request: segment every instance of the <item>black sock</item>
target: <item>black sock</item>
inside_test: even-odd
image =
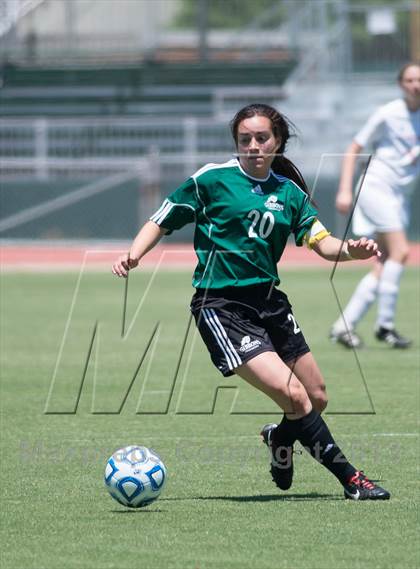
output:
[[[280,424],[273,432],[273,450],[277,460],[284,460],[289,459],[290,448],[297,439],[312,456],[338,478],[341,483],[346,483],[351,476],[356,472],[356,469],[351,465],[335,442],[326,424],[319,413],[313,409],[308,415],[296,420],[290,420],[285,416]]]
[[[277,465],[281,465],[288,468],[292,465],[292,461],[293,445],[297,439],[296,429],[294,425],[295,421],[288,419],[284,414],[282,421],[272,433],[272,451],[273,457]]]
[[[297,439],[313,457],[337,477],[342,484],[346,483],[356,470],[349,462],[337,445],[321,415],[313,409],[309,414],[298,420],[289,422],[301,424],[295,426],[298,433]]]
[[[296,429],[294,425],[295,421],[288,419],[284,414],[282,421],[272,433],[272,441],[274,446],[277,447],[281,446],[288,447],[293,445],[297,439]]]

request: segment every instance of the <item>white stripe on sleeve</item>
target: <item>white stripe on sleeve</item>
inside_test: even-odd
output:
[[[172,209],[173,208],[173,204],[167,200],[165,200],[162,205],[157,212],[153,215],[152,215],[150,219],[159,225],[162,223]]]

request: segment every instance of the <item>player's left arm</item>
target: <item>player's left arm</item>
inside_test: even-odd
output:
[[[380,257],[381,253],[378,249],[378,245],[374,240],[363,237],[357,240],[350,239],[344,242],[332,236],[317,219],[306,234],[304,239],[309,248],[314,250],[317,254],[329,261],[347,261],[357,259],[367,259],[373,257]]]

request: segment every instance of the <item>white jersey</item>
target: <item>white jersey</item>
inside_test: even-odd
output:
[[[363,147],[370,143],[375,151],[366,175],[382,180],[398,191],[412,185],[420,173],[420,109],[414,112],[409,110],[404,100],[400,98],[380,107],[373,113],[364,126],[354,138],[355,142]]]

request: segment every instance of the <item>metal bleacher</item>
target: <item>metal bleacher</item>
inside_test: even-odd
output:
[[[3,69],[0,93],[1,117],[33,116],[123,116],[178,115],[208,116],[213,113],[212,102],[220,89],[235,85],[237,90],[263,84],[279,90],[295,62],[291,59],[263,65],[237,63],[233,62],[196,64],[164,64],[160,63],[110,68],[38,69],[7,66]]]
[[[316,188],[316,199],[327,225],[333,228],[337,222],[333,204],[343,151],[374,108],[399,95],[395,79],[396,65],[391,69],[361,72],[355,60],[349,69],[347,47],[349,23],[338,10],[331,30],[316,28],[318,2],[302,2],[301,12],[289,11],[296,20],[290,28],[290,51],[281,47],[266,53],[255,51],[247,56],[244,48],[213,50],[207,60],[200,61],[197,50],[158,51],[137,62],[89,64],[67,61],[62,65],[8,62],[0,69],[0,154],[3,195],[10,191],[22,195],[34,181],[47,191],[63,187],[62,183],[84,183],[137,167],[138,161],[159,165],[160,187],[162,194],[175,186],[206,162],[228,160],[235,151],[229,129],[229,121],[240,106],[257,101],[272,104],[297,125],[297,136],[290,140],[286,153],[302,170],[310,185]],[[374,61],[383,61],[383,54],[374,52]],[[296,47],[297,37],[304,38],[305,44]],[[291,34],[295,28],[311,33]],[[406,55],[403,49],[398,55],[400,62]],[[314,21],[306,19],[313,12]]]

